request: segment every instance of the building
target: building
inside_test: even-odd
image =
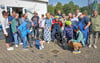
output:
[[[20,18],[22,14],[27,13],[28,15],[29,20],[33,15],[33,12],[36,11],[40,17],[42,15],[40,14],[45,14],[47,11],[48,0],[0,0],[0,7],[4,8],[5,10],[9,12],[10,15],[13,10],[17,12],[18,14],[19,12]]]

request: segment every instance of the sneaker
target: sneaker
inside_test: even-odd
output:
[[[18,47],[18,45],[14,45],[17,47]]]
[[[46,41],[41,41],[44,43]]]
[[[43,47],[39,46],[39,50],[42,50],[42,48]]]
[[[93,46],[90,45],[87,47],[91,48]]]
[[[47,43],[49,44],[51,42],[48,41]]]
[[[23,43],[20,43],[20,45],[23,45]]]
[[[44,48],[44,45],[41,45],[41,48]]]
[[[82,52],[80,51],[73,51],[73,54],[80,54]]]
[[[14,50],[14,48],[12,47],[7,48],[8,51]]]
[[[92,46],[95,48],[97,48],[97,46],[95,45]]]

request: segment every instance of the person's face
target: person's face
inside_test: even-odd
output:
[[[69,14],[69,17],[72,17],[72,14]]]
[[[16,12],[13,12],[12,15],[16,15]]]
[[[14,18],[18,19],[19,17],[19,15],[15,15],[17,16]]]
[[[76,10],[76,14],[80,13],[79,12],[79,10]]]
[[[24,17],[26,20],[28,16],[26,13]]]
[[[4,16],[4,18],[8,18],[8,16]]]
[[[56,21],[60,20],[58,19],[60,18],[56,18]]]
[[[62,11],[58,10],[58,14],[61,14],[61,12]]]
[[[79,18],[83,18],[82,14],[81,16],[80,14]]]
[[[73,14],[73,19],[75,16],[75,14]]]
[[[65,14],[62,15],[65,19],[66,15]]]
[[[35,14],[34,12],[34,16],[37,16],[36,12]]]
[[[95,11],[93,12],[94,16],[97,16],[98,12],[97,14],[97,11]]]

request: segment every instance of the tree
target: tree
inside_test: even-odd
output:
[[[60,11],[63,12],[62,8],[64,7],[62,5],[59,1],[55,7],[55,14],[56,14],[58,10],[62,10]]]
[[[53,5],[48,5],[47,9],[49,10],[47,11],[51,13],[54,14],[54,9],[55,9]]]
[[[70,1],[72,2],[69,2],[69,4],[64,4],[63,9],[64,12],[67,16],[68,14],[69,13],[75,13],[76,10],[80,8],[79,7],[78,5],[74,5],[74,2]]]

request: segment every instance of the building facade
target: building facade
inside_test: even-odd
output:
[[[47,11],[48,0],[0,0],[0,7],[4,7],[2,8],[9,12],[10,15],[13,10],[20,14],[20,16],[25,13],[29,14],[28,15],[29,20],[33,15],[33,12],[36,11],[40,17],[42,15],[40,14],[45,14]]]

